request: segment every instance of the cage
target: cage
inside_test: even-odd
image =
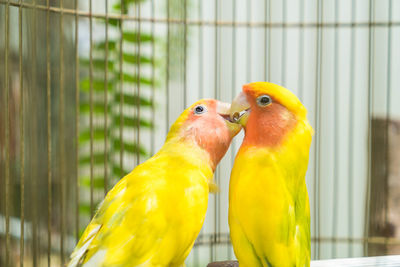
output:
[[[265,80],[283,85],[298,95],[308,110],[308,117],[315,131],[311,148],[307,179],[311,210],[312,259],[320,259],[395,254],[400,252],[399,219],[400,179],[400,106],[395,103],[400,97],[400,49],[400,2],[391,0],[251,0],[247,1],[229,0],[121,0],[84,1],[42,0],[0,0],[0,79],[1,85],[0,116],[0,266],[61,266],[65,264],[80,235],[107,191],[124,175],[157,151],[163,143],[169,127],[186,106],[201,98],[216,98],[229,103],[247,82]],[[230,171],[243,135],[238,135],[216,171],[215,179],[221,190],[218,194],[210,195],[206,221],[193,249],[186,262],[187,266],[203,266],[212,261],[234,259],[227,219],[228,188]]]

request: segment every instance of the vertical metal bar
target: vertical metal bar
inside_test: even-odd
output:
[[[282,21],[283,19],[282,26],[283,24],[282,31],[282,44],[281,67],[281,82],[283,86],[286,86],[286,61],[287,41],[287,27],[286,23],[287,19],[287,0],[283,0],[282,5]]]
[[[247,18],[246,18],[248,25],[247,24],[246,39],[247,43],[246,45],[247,53],[246,60],[247,58],[246,65],[247,69],[246,76],[246,82],[250,82],[251,81],[252,65],[251,67],[252,61],[251,44],[253,43],[251,42],[252,36],[252,30],[250,25],[251,23],[252,9],[251,11],[252,6],[252,2],[253,1],[249,0],[247,2],[247,10],[246,8],[247,14]],[[217,0],[215,1],[218,2]]]
[[[369,46],[368,79],[368,149],[368,158],[367,181],[365,209],[365,213],[364,246],[364,255],[368,255],[368,249],[369,241],[368,243],[369,232],[370,216],[369,212],[370,206],[371,167],[372,161],[371,153],[372,143],[372,119],[373,105],[372,103],[374,87],[374,59],[375,53],[374,49],[375,35],[375,28],[372,24],[375,19],[375,0],[369,0]]]
[[[322,0],[317,0],[317,33],[316,44],[317,48],[316,65],[316,79],[315,84],[316,88],[315,103],[316,111],[315,116],[316,130],[317,132],[315,140],[316,144],[314,153],[315,153],[314,185],[314,233],[316,237],[318,244],[315,244],[314,249],[314,254],[318,260],[320,257],[320,215],[320,204],[319,206],[320,198],[320,155],[321,123],[321,103],[322,99],[321,95],[322,65],[322,32],[321,27],[323,4]]]
[[[80,194],[79,165],[79,117],[80,109],[79,111],[80,104],[79,95],[80,91],[79,80],[80,82],[79,75],[79,46],[78,48],[79,40],[79,17],[77,13],[75,15],[75,88],[76,86],[75,95],[76,108],[75,115],[75,124],[76,122],[75,133],[76,144],[75,153],[76,166],[75,197],[75,205],[76,209],[75,226],[75,235],[76,243],[79,239],[79,207],[80,199],[79,192]],[[75,10],[78,11],[78,0],[75,0]]]
[[[90,90],[89,95],[90,115],[89,119],[90,135],[90,215],[92,219],[94,212],[94,155],[94,140],[93,117],[93,52],[92,48],[93,44],[93,30],[92,7],[92,0],[89,0],[89,80]]]
[[[232,57],[231,55],[232,61],[232,70],[231,74],[232,82],[231,80],[232,86],[232,90],[231,95],[232,93],[232,100],[235,96],[236,92],[235,88],[236,84],[236,26],[237,28],[236,19],[236,0],[233,0],[232,3],[232,42]],[[234,153],[234,149],[232,149],[233,154]],[[233,164],[233,159],[232,162]]]
[[[199,34],[199,49],[198,53],[199,69],[198,75],[199,81],[199,93],[198,97],[199,99],[203,98],[204,93],[203,74],[203,26],[202,22],[203,14],[202,7],[203,0],[199,0],[198,3],[198,18],[199,22],[200,22],[198,26]],[[194,266],[199,266],[200,264],[200,246],[199,246],[195,248],[194,255]],[[202,229],[199,236],[203,235],[203,229]]]
[[[271,25],[270,27],[271,19],[271,0],[265,0],[265,23],[266,25],[268,24],[269,25],[264,27],[264,45],[265,49],[264,66],[264,73],[265,77],[264,80],[266,81],[270,81],[271,77],[270,64],[271,44],[270,40],[271,30]]]
[[[202,20],[203,16],[203,10],[202,12],[203,5],[202,7],[203,0],[199,0],[199,4],[198,15],[200,23],[199,24],[199,75],[199,97],[200,99],[203,98],[204,92],[203,73],[203,33],[204,35],[203,28]]]
[[[65,147],[64,140],[65,142],[64,127],[65,123],[64,112],[64,105],[65,107],[64,98],[64,40],[63,35],[64,31],[63,18],[63,0],[60,0],[60,9],[61,7],[60,16],[60,64],[59,68],[60,98],[60,111],[59,115],[60,135],[60,164],[61,196],[60,194],[61,202],[60,200],[61,207],[60,211],[61,233],[60,244],[61,264],[63,265],[65,261],[64,241],[65,231],[65,189],[66,185],[65,168],[64,170],[65,162]]]
[[[6,241],[6,250],[5,263],[8,267],[10,263],[10,259],[9,259],[11,251],[10,229],[10,201],[9,197],[10,183],[10,154],[9,141],[10,137],[9,120],[9,75],[8,71],[9,63],[8,65],[9,43],[9,1],[7,1],[5,8],[5,64],[5,103],[6,101],[5,110],[5,149],[6,153],[5,172],[5,207]]]
[[[46,12],[46,77],[47,109],[47,182],[48,200],[47,213],[48,211],[47,230],[47,261],[48,267],[52,266],[51,265],[51,245],[52,241],[51,237],[52,221],[52,176],[52,149],[51,142],[52,138],[51,131],[51,86],[50,62],[51,58],[50,49],[50,13],[49,9],[50,5],[49,0],[46,0],[47,11]]]
[[[141,36],[141,8],[140,1],[137,1],[135,6],[137,13],[138,18],[137,25],[137,34],[136,32],[137,40],[137,45],[136,43],[137,51],[137,103],[137,119],[136,140],[137,146],[136,157],[136,165],[140,165],[140,98],[141,94],[140,89],[140,80],[141,76],[140,75],[141,67],[140,63],[141,49],[140,34]]]
[[[187,106],[187,0],[183,0],[184,4],[184,33],[183,46],[184,50],[183,61],[183,80],[184,86],[183,99],[183,104],[185,109]]]
[[[232,23],[233,21],[232,30],[232,56],[231,54],[232,62],[232,69],[231,76],[232,82],[231,80],[232,85],[231,94],[232,99],[234,99],[236,92],[236,39],[236,26],[237,28],[236,21],[236,0],[232,0]],[[235,140],[231,144],[231,166],[235,165],[234,164],[236,148]],[[229,243],[227,247],[228,253],[228,259],[231,259],[232,255],[231,254],[230,244]]]
[[[152,127],[151,136],[150,153],[152,156],[155,152],[155,129],[154,131],[155,123],[155,44],[154,40],[155,30],[154,18],[155,16],[154,12],[155,12],[154,0],[151,0],[151,16],[152,20],[151,25],[151,35],[152,39],[151,40],[151,117]]]
[[[333,180],[333,214],[332,233],[332,237],[335,239],[337,235],[338,215],[338,195],[339,179],[338,175],[339,171],[339,148],[338,150],[339,142],[339,117],[340,115],[338,111],[339,101],[339,90],[338,86],[339,74],[339,67],[338,63],[339,53],[338,49],[339,43],[338,27],[336,26],[334,29],[334,69],[333,67],[334,74],[333,82],[334,98],[334,119],[333,123],[334,133],[334,157]],[[339,24],[339,1],[335,1],[335,22]],[[334,259],[336,256],[336,242],[333,241],[332,243],[331,252]]]
[[[214,42],[214,69],[215,73],[214,84],[214,98],[217,99],[219,98],[218,86],[219,78],[218,80],[219,72],[219,53],[218,49],[219,43],[218,21],[219,9],[219,1],[215,0],[215,15],[214,13],[215,18],[215,22],[214,29],[215,27]],[[217,235],[219,228],[219,200],[219,195],[215,195],[214,200],[215,198],[214,205],[214,233],[211,242],[211,247],[210,245],[211,252],[210,257],[211,255],[211,261],[215,261],[216,257],[216,253]],[[220,170],[218,166],[215,172],[215,179],[217,186],[219,183]]]
[[[349,245],[349,256],[352,257],[353,255],[353,192],[353,185],[354,181],[353,170],[353,159],[354,153],[353,149],[354,137],[353,129],[354,125],[354,111],[355,102],[354,104],[355,86],[355,47],[356,43],[355,32],[355,27],[351,27],[351,45],[350,68],[350,75],[349,102],[350,107],[349,122],[349,157],[348,180],[348,187],[349,209],[348,218],[349,232],[349,236],[350,240]],[[356,0],[352,0],[352,5],[351,9],[352,15],[352,23],[355,23],[356,17]]]
[[[119,60],[120,80],[120,96],[119,113],[120,119],[119,132],[120,152],[119,156],[120,164],[120,176],[121,178],[124,174],[124,168],[123,164],[124,164],[123,158],[124,150],[123,130],[124,120],[123,106],[124,102],[124,92],[123,87],[124,81],[123,60],[123,21],[122,17],[124,14],[124,0],[120,0],[121,10],[120,14],[121,14],[120,22],[119,26],[120,34]]]
[[[170,21],[169,23],[170,17],[170,0],[166,0],[167,2],[167,33],[166,58],[166,133],[168,133],[169,129],[169,81],[170,75],[169,71],[170,57]]]
[[[298,87],[299,97],[301,101],[303,101],[304,89],[304,38],[304,24],[303,26],[304,20],[304,0],[301,0],[300,3],[299,13],[300,21],[301,27],[300,25],[299,42],[299,67],[298,65],[299,70],[298,83]]]
[[[108,152],[108,90],[109,86],[108,75],[108,64],[109,64],[108,60],[109,46],[108,41],[109,43],[108,28],[109,21],[108,14],[108,0],[105,0],[105,71],[104,82],[105,86],[104,91],[104,156],[104,195],[106,195],[108,190],[108,161],[109,157]]]
[[[390,110],[391,88],[391,47],[392,37],[391,33],[392,29],[392,0],[389,0],[388,11],[388,36],[387,59],[387,75],[386,80],[387,78],[386,84],[387,88],[386,101],[386,114],[385,125],[386,123],[385,136],[386,145],[385,152],[385,177],[388,177],[388,182],[389,180],[390,172],[389,167],[390,169],[390,157],[389,153],[390,139],[390,134],[389,136],[391,117]],[[389,205],[389,201],[390,197],[386,195],[386,201],[385,218],[385,222],[387,226],[389,223],[389,209],[388,211]],[[386,192],[390,193],[389,192],[389,184],[386,184]],[[385,238],[385,245],[388,245],[388,238]]]
[[[20,229],[21,234],[20,237],[20,267],[24,267],[24,239],[25,235],[24,231],[25,221],[25,211],[24,213],[25,205],[25,167],[24,148],[25,150],[24,143],[24,97],[23,80],[23,76],[22,57],[23,59],[22,50],[23,46],[22,33],[22,9],[21,5],[23,0],[19,0],[19,11],[18,15],[19,23],[19,76],[20,98],[19,112],[20,118],[19,116],[20,124],[20,159],[21,163],[20,170],[21,174],[20,179],[21,208],[20,219],[21,220]]]
[[[38,228],[38,179],[37,163],[36,165],[35,162],[31,162],[31,171],[32,200],[31,204],[32,214],[32,251],[33,249],[32,258],[32,263],[34,267],[38,266],[38,245],[39,241]],[[33,35],[31,47],[32,49],[32,63],[33,67],[32,70],[32,86],[30,86],[33,98],[35,98],[38,91],[37,86],[37,54],[37,35]],[[36,125],[37,116],[31,123],[31,129],[30,141],[32,145],[31,152],[31,157],[38,156],[37,131],[37,123]],[[33,9],[33,27],[32,25],[33,31],[37,31],[37,9]],[[31,106],[31,110],[32,114],[37,114],[37,109],[35,106]],[[36,5],[36,0],[34,0],[32,5]]]

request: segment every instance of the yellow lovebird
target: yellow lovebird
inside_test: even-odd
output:
[[[245,130],[245,137],[236,157],[231,175],[229,198],[229,221],[231,238],[235,254],[238,259],[240,267],[302,266],[310,266],[310,219],[309,202],[305,179],[313,131],[306,118],[306,109],[294,94],[282,87],[275,84],[264,82],[258,82],[245,85],[242,92],[233,101],[231,107],[231,118],[243,126]]]
[[[182,266],[191,249],[204,221],[208,202],[208,194],[215,186],[213,182],[213,174],[217,165],[226,152],[232,139],[240,130],[241,126],[229,121],[229,104],[210,99],[206,99],[197,102],[183,112],[170,129],[163,147],[151,158],[137,167],[117,183],[110,191],[100,205],[94,217],[84,232],[72,255],[68,266],[123,267],[139,266],[144,267]]]

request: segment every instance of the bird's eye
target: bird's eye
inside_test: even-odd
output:
[[[272,100],[270,96],[266,95],[262,95],[257,98],[257,104],[260,106],[266,106],[272,103]]]
[[[197,105],[194,109],[194,113],[198,115],[202,114],[206,112],[207,112],[207,110],[205,106],[201,105]]]

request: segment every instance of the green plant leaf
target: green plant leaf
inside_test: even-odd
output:
[[[109,25],[116,27],[119,27],[120,23],[120,19],[109,18],[111,19],[108,20]],[[116,10],[119,11],[119,9]]]
[[[128,152],[134,154],[136,154],[138,151],[141,156],[146,156],[147,154],[147,153],[144,147],[140,146],[139,146],[135,143],[127,142],[129,141],[124,140],[124,142],[123,149],[125,153]],[[113,143],[113,147],[114,151],[120,151],[122,147],[121,144],[120,140],[116,139]]]
[[[105,113],[104,102],[96,102],[94,103],[93,104],[93,113],[98,114],[103,114]],[[85,102],[82,101],[80,105],[80,112],[83,113],[90,113],[90,102],[89,104],[86,100]],[[110,105],[109,103],[107,110],[107,112],[110,112]]]
[[[93,184],[94,188],[99,189],[104,189],[104,177],[100,176],[96,176],[98,177],[93,177]],[[81,182],[81,186],[82,186],[86,187],[90,189],[91,185],[91,183],[90,176],[83,176],[85,177],[80,177]]]
[[[92,59],[93,68],[99,70],[104,71],[105,69],[105,63],[104,59]],[[90,67],[90,60],[86,58],[82,59],[80,59],[80,64],[84,66]],[[108,69],[110,72],[114,70],[114,62],[109,60],[108,63]]]
[[[133,128],[137,127],[137,123],[138,121],[137,117],[130,117],[126,115],[124,116],[123,117],[124,127],[133,127]],[[153,126],[152,122],[149,121],[144,119],[145,118],[140,118],[140,127],[151,128],[153,128]],[[113,127],[119,127],[119,126],[121,122],[121,116],[114,116],[113,119]]]
[[[137,106],[138,101],[138,97],[135,93],[135,95],[123,94],[123,100],[124,104],[130,105],[133,106]],[[153,106],[153,102],[152,101],[147,99],[142,96],[140,96],[140,101],[139,105],[142,107],[151,107]],[[115,102],[119,102],[120,100],[121,93],[119,92],[118,94],[114,94],[114,100]]]
[[[138,34],[135,32],[130,32],[127,31],[123,32],[123,40],[129,42],[133,43],[137,43],[138,41],[141,43],[154,41],[154,39],[153,35],[142,32],[139,35],[139,41],[138,38]]]
[[[119,161],[118,163],[114,163],[112,170],[112,172],[113,176],[118,177],[119,177],[120,180],[122,178],[127,174],[132,170],[123,170],[120,168]],[[126,167],[126,164],[124,164],[124,167]]]
[[[133,54],[125,53],[124,52],[123,57],[124,62],[130,63],[132,64],[136,64],[138,63],[138,59],[137,54]],[[140,56],[140,64],[152,64],[151,58],[146,57],[144,56]]]
[[[125,73],[123,75],[123,81],[129,83],[137,83],[137,76],[132,75]],[[152,85],[152,80],[144,77],[142,74],[140,77],[140,83],[144,85]],[[118,78],[120,74],[120,72],[117,72],[116,75]]]
[[[104,93],[105,86],[105,82],[104,80],[94,79],[92,80],[93,90],[99,92],[99,91],[103,91]],[[85,92],[89,92],[90,90],[90,81],[88,77],[80,81],[80,87],[81,91]],[[115,86],[115,80],[113,79],[109,79],[108,82],[108,90],[111,91],[112,91],[114,86]]]
[[[90,205],[89,204],[81,203],[79,205],[79,213],[81,214],[90,215],[91,211]]]
[[[94,44],[94,48],[97,50],[105,50],[106,46],[106,42],[105,41],[101,41],[103,42],[100,42],[96,44]],[[117,43],[117,41],[113,40],[108,40],[108,49],[111,50],[115,50]]]
[[[98,164],[103,164],[105,156],[103,152],[96,151],[95,153],[94,151],[93,160],[95,165]],[[91,162],[91,157],[90,155],[86,155],[82,157],[81,157],[79,161],[81,165],[82,164],[90,164]]]
[[[124,10],[127,10],[130,5],[141,2],[143,2],[146,0],[126,0],[122,1],[124,2]],[[121,9],[121,5],[119,1],[118,3],[117,3],[113,5],[113,9],[117,10],[118,11],[122,10]],[[125,11],[124,14],[126,13]]]
[[[93,140],[95,141],[104,140],[105,135],[104,128],[94,128],[93,131]],[[79,140],[80,143],[85,143],[90,141],[91,137],[91,133],[90,129],[86,129],[80,133]]]

